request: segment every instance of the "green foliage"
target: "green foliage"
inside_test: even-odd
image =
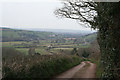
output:
[[[82,57],[87,58],[89,57],[90,53],[89,53],[84,50],[83,54],[82,52]]]
[[[115,78],[119,78],[120,76],[120,74],[116,71],[118,71],[118,68],[120,68],[120,49],[119,44],[120,40],[119,36],[120,28],[119,26],[120,24],[119,20],[120,22],[120,2],[116,3],[98,3],[97,9],[98,13],[98,15],[95,19],[96,21],[95,25],[96,23],[96,28],[98,28],[99,29],[98,40],[100,46],[101,56],[101,66],[104,67],[104,71],[102,75],[102,78],[110,78],[108,79]]]
[[[29,78],[28,79],[38,78],[42,79],[47,78],[51,78],[56,75],[61,73],[62,72],[66,71],[66,70],[71,68],[76,65],[80,64],[81,60],[82,61],[79,57],[75,56],[61,55],[36,55],[32,56],[20,57],[16,56],[10,59],[9,58],[9,62],[5,60],[3,60],[3,78],[27,78],[25,79]]]
[[[94,33],[86,35],[83,37],[86,41],[87,42],[91,43],[95,41],[97,37],[97,33]]]
[[[73,48],[73,49],[71,53],[72,55],[76,55],[77,53],[77,48]]]
[[[2,58],[6,59],[10,59],[16,56],[23,56],[23,52],[22,54],[21,52],[14,49],[15,48],[7,47],[2,47]]]
[[[99,61],[96,62],[97,68],[96,77],[98,78],[102,78],[101,77],[104,72],[104,68],[101,66]]]
[[[28,55],[28,52],[29,48],[15,48],[16,50],[26,55]]]

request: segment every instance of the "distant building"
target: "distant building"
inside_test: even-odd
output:
[[[48,45],[48,48],[52,48],[52,45]]]
[[[75,40],[77,38],[63,38],[66,40]]]
[[[51,37],[55,37],[57,35],[52,34],[54,35],[48,35]]]

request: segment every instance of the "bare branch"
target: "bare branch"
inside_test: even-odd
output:
[[[55,14],[62,17],[74,19],[79,21],[82,22],[86,23],[91,24],[94,22],[95,10],[96,4],[93,2],[86,2],[78,1],[74,2],[70,1],[66,1],[65,3],[64,1],[64,7],[60,9],[57,9],[55,12]]]

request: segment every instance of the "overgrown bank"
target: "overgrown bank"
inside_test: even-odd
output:
[[[79,57],[75,56],[61,55],[43,55],[45,56],[37,55],[33,55],[35,56],[21,57],[15,57],[8,61],[6,60],[3,61],[3,78],[30,78],[28,79],[37,78],[42,78],[40,79],[46,78],[50,78],[62,72],[66,71],[66,70],[71,68],[76,65],[80,64],[81,60],[82,61]]]

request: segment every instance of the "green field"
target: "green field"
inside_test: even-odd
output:
[[[68,52],[64,52],[66,51],[70,52],[71,50],[72,52],[73,48],[89,48],[91,43],[96,39],[96,35],[95,33],[84,36],[81,36],[77,34],[59,34],[48,32],[33,31],[21,30],[5,28],[2,28],[2,36],[3,38],[2,47],[9,47],[14,48],[22,53],[26,55],[28,55],[28,52],[30,48],[35,48],[35,52],[41,54],[41,55],[52,54],[66,53]],[[52,34],[55,37],[51,37]],[[71,38],[74,38],[75,36],[75,40]]]
[[[88,48],[89,46],[90,45],[78,44],[74,44],[70,43],[72,44],[64,43],[59,43],[61,44],[55,43],[50,43],[50,41],[43,40],[38,42],[41,42],[36,44],[32,41],[30,42],[22,41],[18,41],[6,42],[2,42],[2,47],[12,47],[21,52],[21,53],[25,53],[23,54],[28,55],[28,51],[31,47],[35,47],[35,52],[41,54],[41,55],[50,54],[54,54],[52,53],[57,54],[61,53],[62,49],[64,52],[65,50],[68,51],[72,51],[72,50],[74,47],[79,48]],[[49,45],[52,45],[52,48],[48,50],[47,50]]]
[[[35,51],[36,53],[40,53],[42,55],[48,54],[50,53],[43,48],[36,48]]]
[[[16,48],[16,50],[21,51],[19,52],[26,54],[24,55],[28,55],[28,50],[30,49],[26,48]]]

